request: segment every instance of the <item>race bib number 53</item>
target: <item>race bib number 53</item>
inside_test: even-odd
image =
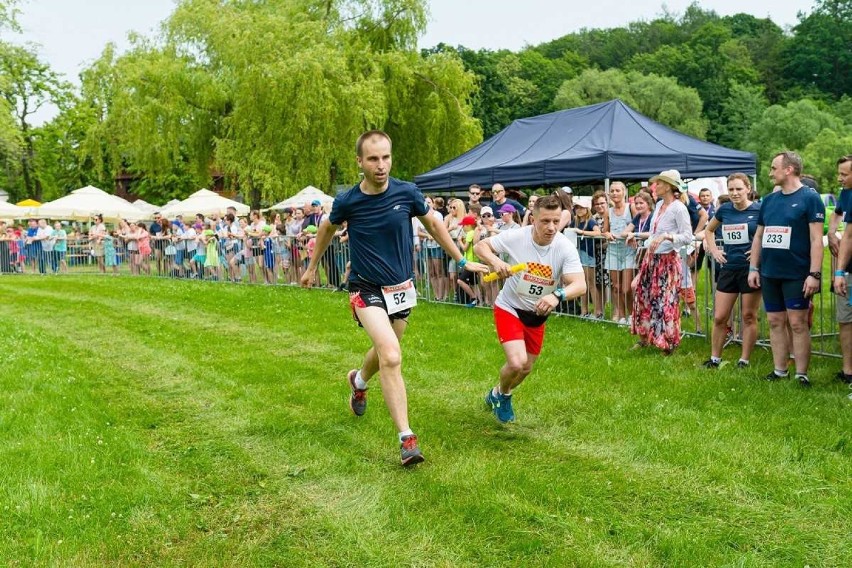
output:
[[[417,303],[417,296],[415,287],[413,281],[410,279],[402,283],[391,286],[382,286],[382,293],[387,309],[389,315],[415,307]]]
[[[518,295],[536,299],[540,298],[553,292],[556,288],[556,281],[551,278],[545,278],[533,275],[526,271],[520,278],[516,286],[515,290]]]
[[[789,250],[790,248],[792,227],[787,226],[766,226],[764,230],[762,241],[762,247],[767,248]]]

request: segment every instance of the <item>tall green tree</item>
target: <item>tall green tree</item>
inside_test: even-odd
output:
[[[18,192],[42,200],[42,187],[39,177],[35,171],[35,133],[31,123],[33,115],[43,106],[50,103],[61,107],[66,100],[70,91],[70,86],[44,62],[40,60],[34,48],[4,43],[0,43],[0,85],[3,85],[2,96],[12,113],[18,130],[21,148],[17,170],[21,177],[15,188]]]
[[[137,187],[153,199],[210,177],[212,171],[221,172],[232,187],[242,192],[253,204],[281,199],[310,183],[331,190],[335,184],[357,180],[353,143],[365,128],[384,128],[394,137],[397,175],[411,176],[446,161],[481,140],[481,128],[470,112],[475,80],[454,54],[420,55],[414,47],[426,23],[425,3],[417,0],[272,0],[264,3],[210,0],[183,0],[167,22],[164,36],[157,41],[138,38],[130,52],[116,59],[101,76],[109,86],[108,97],[100,96],[107,109],[106,120],[96,122],[85,143],[93,160],[100,155],[95,137],[106,132],[115,138],[111,153],[102,161],[142,176]]]
[[[717,130],[718,132],[717,141],[722,145],[733,148],[744,148],[747,144],[749,131],[752,125],[760,119],[768,106],[767,100],[764,95],[762,86],[742,84],[733,81],[729,87],[729,96],[722,104],[722,108],[719,116],[720,126]]]
[[[805,167],[804,171],[814,176],[817,180],[823,193],[831,192],[836,193],[839,188],[837,180],[837,159],[852,152],[852,128],[848,128],[845,133],[826,128],[820,131],[816,136],[802,151],[802,156]]]
[[[558,92],[554,101],[555,108],[573,108],[619,98],[638,111],[653,119],[682,132],[703,139],[707,130],[707,123],[701,116],[702,102],[696,91],[692,88],[680,86],[674,78],[646,75],[634,71],[626,73],[615,69],[603,71],[595,69],[587,69],[576,78],[563,83]]]
[[[852,123],[847,122],[850,118],[836,116],[831,110],[808,98],[783,105],[772,105],[765,110],[760,118],[749,128],[744,149],[757,153],[760,171],[767,168],[772,156],[781,151],[792,150],[801,153],[824,132],[832,132],[824,134],[825,138],[839,137],[843,140],[852,133]],[[766,177],[759,177],[762,190],[768,190]],[[826,146],[824,140],[814,149]],[[812,150],[809,157],[813,158],[816,150]],[[810,166],[806,161],[805,166],[807,172]],[[838,156],[834,155],[835,161]]]
[[[850,56],[852,49],[852,0],[816,0],[814,10],[809,14],[799,13],[799,24],[794,27],[795,41],[789,43],[784,52],[787,75],[799,85],[805,88],[812,86],[837,98],[852,92],[852,63]]]

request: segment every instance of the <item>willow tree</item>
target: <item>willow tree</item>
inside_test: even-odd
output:
[[[475,83],[456,57],[444,55],[422,57],[415,50],[416,39],[426,24],[425,9],[422,0],[273,0],[263,3],[208,0],[183,0],[170,17],[158,42],[137,40],[133,50],[114,63],[116,81],[107,122],[117,138],[115,159],[146,178],[175,172],[175,164],[191,165],[195,175],[209,177],[211,169],[223,173],[229,182],[256,203],[277,200],[309,184],[326,188],[357,180],[353,141],[366,128],[385,128],[395,140],[396,173],[411,176],[463,152],[482,138],[478,122],[471,118],[470,99]]]

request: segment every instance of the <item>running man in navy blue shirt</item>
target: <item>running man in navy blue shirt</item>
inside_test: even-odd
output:
[[[770,170],[773,182],[782,189],[767,196],[762,203],[751,251],[748,282],[751,287],[761,287],[764,304],[770,326],[770,337],[775,369],[765,377],[771,381],[786,376],[790,349],[795,356],[796,376],[802,386],[811,386],[807,375],[811,346],[810,332],[807,320],[810,298],[820,289],[823,254],[822,238],[825,214],[825,208],[819,195],[801,184],[802,159],[795,152],[781,152],[774,157]],[[788,321],[792,332],[792,347],[789,344],[786,327]]]
[[[372,342],[361,367],[349,372],[350,408],[356,416],[362,416],[366,410],[367,383],[378,371],[384,398],[399,435],[402,466],[408,466],[424,461],[416,437],[409,427],[406,390],[401,371],[401,340],[412,307],[416,306],[417,294],[414,286],[412,218],[416,216],[426,229],[457,264],[473,272],[487,272],[488,268],[483,264],[464,260],[444,224],[431,214],[423,195],[414,184],[389,177],[392,162],[390,137],[385,133],[374,129],[361,135],[356,143],[356,157],[363,174],[363,181],[336,197],[330,214],[321,220],[314,252],[301,280],[303,286],[310,286],[315,278],[317,265],[339,225],[348,220],[349,247],[351,258],[351,270],[349,280],[350,303],[355,319],[366,331]]]

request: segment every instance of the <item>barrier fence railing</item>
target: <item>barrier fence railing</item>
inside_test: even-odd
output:
[[[175,241],[169,238],[150,239],[150,254],[141,254],[138,247],[117,237],[109,237],[98,242],[71,237],[61,246],[46,247],[21,240],[0,240],[0,274],[122,274],[275,285],[297,285],[313,252],[313,242],[311,237],[278,236],[237,239],[210,238],[206,241]],[[638,270],[645,252],[642,242],[628,244],[623,240],[608,241],[603,237],[581,237],[577,241],[589,290],[584,298],[560,303],[557,315],[622,326],[629,324],[632,303],[631,280]],[[426,243],[414,252],[415,284],[424,301],[448,303],[471,307],[487,307],[493,304],[501,282],[484,283],[479,276],[457,268],[455,263],[440,248]],[[708,338],[713,327],[716,262],[708,255],[702,255],[697,241],[694,246],[681,252],[685,275],[681,286],[682,334]],[[814,354],[838,357],[840,352],[836,307],[837,297],[830,291],[831,277],[823,278],[821,293],[814,295],[811,321],[812,350]],[[345,238],[336,236],[320,261],[316,287],[343,290],[349,274],[349,248]],[[732,317],[729,341],[739,341],[743,327],[738,302]],[[762,304],[758,316],[760,346],[769,346],[768,326]],[[826,247],[823,274],[833,275],[835,261]]]

